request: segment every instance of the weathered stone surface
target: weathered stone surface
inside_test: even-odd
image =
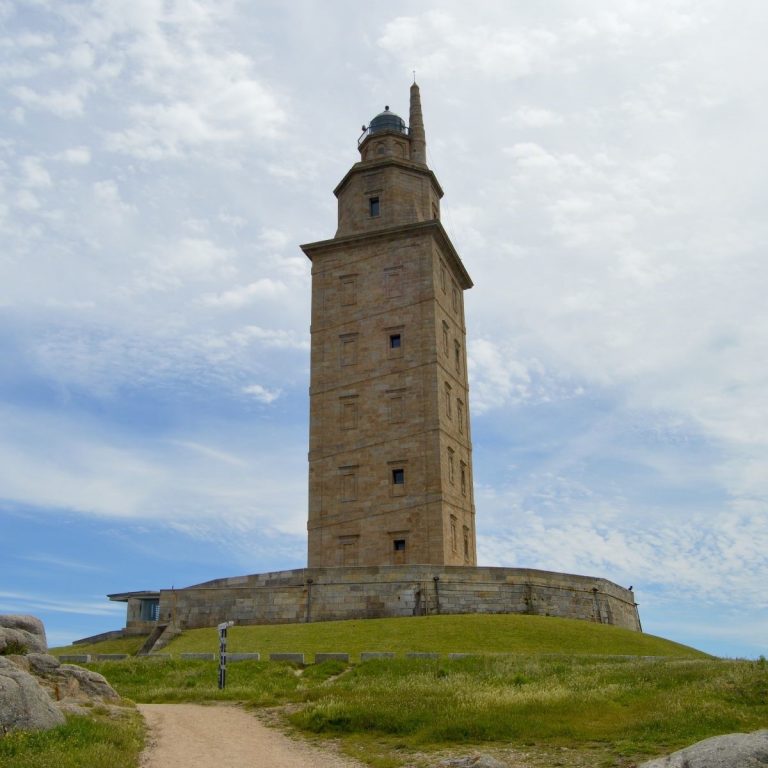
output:
[[[23,647],[26,652],[47,652],[47,642],[43,623],[34,616],[26,615],[8,615],[0,615],[0,654],[10,645],[16,644]]]
[[[90,699],[99,699],[103,701],[117,701],[120,697],[103,676],[99,673],[69,664],[63,664],[59,669],[59,675],[68,681],[76,683],[76,697],[84,696]]]
[[[394,652],[361,652],[361,662],[364,662],[372,660],[394,659],[396,655]]]
[[[339,620],[366,617],[413,616],[416,607],[422,615],[477,613],[522,613],[580,619],[638,630],[640,625],[634,593],[602,578],[521,568],[403,565],[314,568],[258,574],[212,581],[182,589],[160,591],[160,618],[170,621],[172,615],[179,629],[214,626],[224,620],[233,620],[240,624],[265,624]],[[438,576],[439,589],[434,588]]]
[[[305,661],[303,653],[287,653],[270,653],[270,661],[279,661],[295,663],[304,665]]]
[[[768,765],[768,730],[761,730],[751,733],[734,733],[710,738],[666,756],[643,763],[638,768],[763,768]]]
[[[242,652],[240,653],[228,653],[227,658],[228,662],[251,661],[260,661],[260,653],[256,652]]]
[[[185,652],[180,654],[180,658],[183,660],[197,660],[214,661],[216,657],[215,653],[205,652]]]
[[[93,660],[90,654],[66,654],[60,656],[60,661],[68,663],[89,663]]]
[[[63,664],[57,658],[47,654],[30,654],[26,656],[11,657],[12,663],[21,669],[35,676],[39,683],[47,689],[51,698],[58,702],[81,702],[95,700],[103,702],[111,702],[119,700],[119,696],[102,675],[75,665]]]
[[[46,691],[32,674],[20,668],[8,658],[0,657],[0,731],[23,730],[47,730],[63,723],[65,718]]]
[[[327,661],[340,661],[345,663],[349,663],[349,654],[341,652],[327,652],[323,653],[316,653],[314,662],[318,664]]]

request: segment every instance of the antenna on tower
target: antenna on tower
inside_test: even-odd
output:
[[[416,69],[412,70],[413,75],[413,79],[414,85],[416,82]]]

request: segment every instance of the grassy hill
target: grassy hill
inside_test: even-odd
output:
[[[275,651],[303,652],[310,662],[317,651],[345,651],[356,659],[361,651],[395,651],[397,659],[348,665],[332,661],[298,670],[289,664],[247,661],[230,664],[226,691],[218,691],[215,661],[183,661],[180,652],[217,651],[218,637],[215,628],[188,631],[168,645],[172,659],[133,659],[89,665],[106,676],[121,694],[139,702],[234,701],[257,707],[287,705],[283,718],[304,732],[339,739],[344,750],[376,768],[393,768],[404,765],[435,765],[435,751],[448,750],[453,754],[480,750],[532,766],[623,767],[720,733],[755,730],[768,724],[768,663],[715,659],[694,649],[653,636],[586,622],[531,616],[471,616],[441,616],[270,626],[232,627],[229,636],[230,651],[259,651],[263,658]],[[404,658],[407,651],[440,652],[439,660]],[[469,657],[452,660],[446,656],[452,652],[471,653]]]
[[[354,662],[362,651],[391,651],[400,655],[410,652],[493,654],[553,654],[614,655],[705,658],[705,654],[692,648],[657,637],[616,627],[560,618],[520,615],[442,615],[435,616],[256,626],[234,626],[228,633],[229,652],[259,651],[264,659],[272,652],[303,652],[310,661],[317,652],[337,651],[350,653]],[[175,655],[184,652],[214,652],[218,650],[218,634],[215,628],[186,630],[163,650]],[[136,653],[144,639],[128,638],[85,646],[81,645],[55,649],[54,653]]]

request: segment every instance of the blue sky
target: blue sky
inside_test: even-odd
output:
[[[635,589],[645,630],[727,656],[768,654],[768,435],[767,186],[765,160],[768,8],[759,1],[569,2],[277,3],[128,0],[69,2],[0,0],[0,611],[34,613],[45,619],[52,645],[122,625],[124,607],[108,603],[105,593],[191,584],[215,577],[303,566],[305,559],[309,265],[297,245],[333,236],[336,212],[332,190],[355,160],[359,128],[386,105],[405,115],[412,69],[421,85],[430,164],[445,190],[442,219],[476,285],[466,296],[479,562],[600,575]]]

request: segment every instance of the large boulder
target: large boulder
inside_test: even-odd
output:
[[[65,721],[64,715],[55,704],[45,689],[39,685],[35,677],[25,670],[21,669],[8,658],[0,657],[0,733],[15,730],[38,730],[49,729],[61,724]]]
[[[742,733],[728,734],[707,739],[662,758],[655,759],[641,764],[640,768],[765,768],[768,764],[768,730],[760,730],[748,734]]]
[[[0,654],[23,652],[21,653],[36,652],[43,653],[47,652],[47,642],[43,622],[33,616],[25,615],[0,615]]]
[[[64,712],[85,714],[93,701],[113,705],[121,699],[102,675],[74,665],[63,664],[56,658],[48,654],[44,627],[41,621],[31,616],[0,615],[0,734],[12,730],[41,730],[51,728],[64,723]]]
[[[46,654],[30,654],[14,657],[10,660],[20,668],[35,676],[39,683],[47,689],[51,698],[58,702],[76,703],[99,702],[117,702],[121,698],[101,674],[72,664],[62,664],[56,657]]]

